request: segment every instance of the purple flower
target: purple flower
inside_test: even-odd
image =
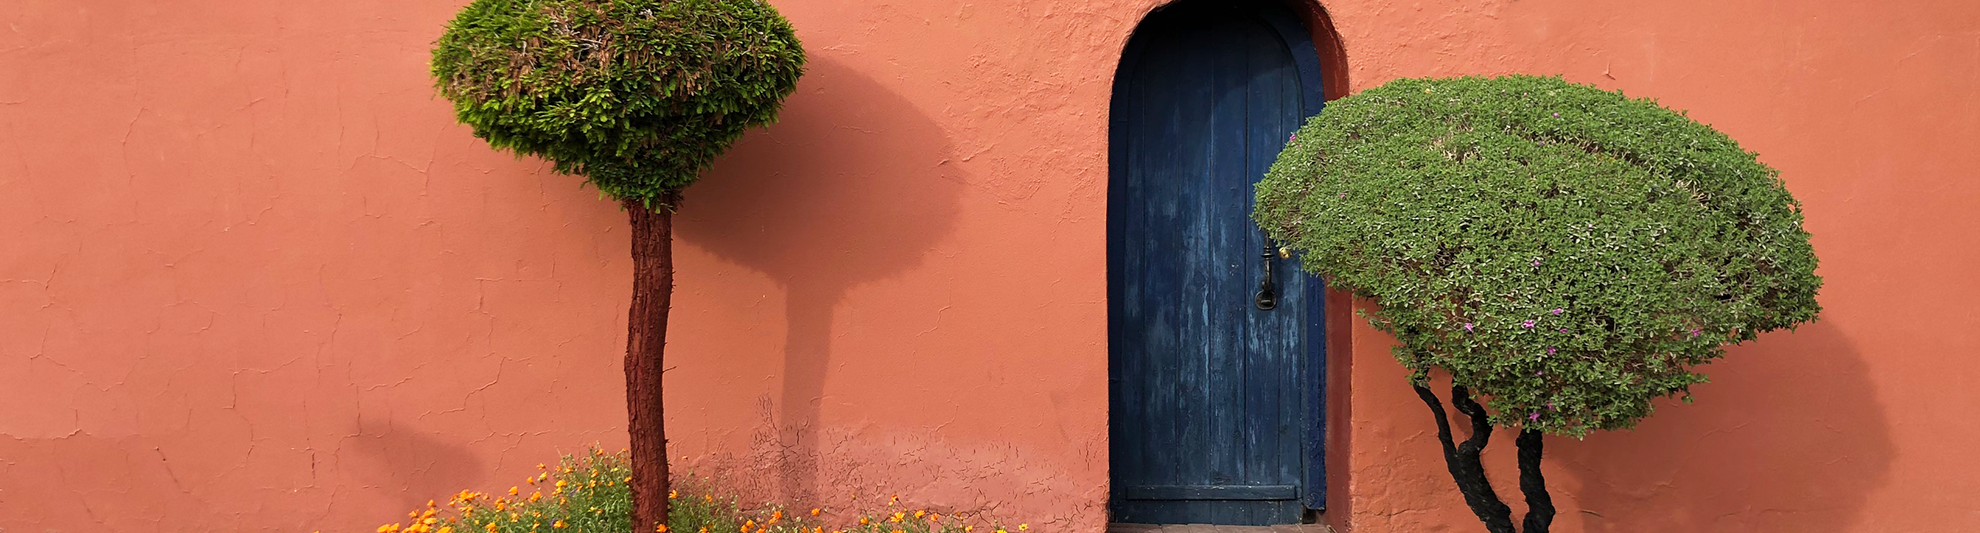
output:
[[[1463,324],[1463,328],[1468,332],[1473,331],[1474,327],[1473,323],[1468,322]]]
[[[1549,355],[1554,355],[1556,352],[1556,348],[1554,347],[1548,347],[1546,353]]]
[[[1551,411],[1559,410],[1557,408],[1553,402],[1547,402],[1546,407]]]
[[[1561,115],[1557,112],[1551,114],[1555,118],[1559,118],[1560,116]]]
[[[1541,416],[1539,412],[1534,412],[1529,415],[1529,421],[1537,421]]]
[[[1347,194],[1346,192],[1343,192],[1339,193],[1339,198],[1346,198]]]
[[[1557,331],[1564,334],[1569,332],[1567,328],[1561,328]]]
[[[1551,310],[1551,314],[1558,316],[1564,313],[1564,309],[1560,308],[1556,308]]]
[[[1531,320],[1526,320],[1522,322],[1522,327],[1529,329],[1535,327],[1535,321]]]
[[[1536,371],[1535,375],[1536,377],[1540,377],[1545,375],[1544,371]]]
[[[1690,330],[1690,337],[1697,337],[1701,335],[1701,330],[1696,328]]]
[[[1289,135],[1287,142],[1293,142],[1296,138],[1296,132],[1294,133]]]
[[[1541,265],[1541,260],[1539,259],[1534,259],[1531,263],[1531,265],[1537,267]]]

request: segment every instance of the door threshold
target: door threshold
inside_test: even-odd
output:
[[[1294,524],[1263,526],[1249,526],[1194,524],[1155,524],[1109,523],[1107,527],[1107,533],[1334,533],[1327,524]]]

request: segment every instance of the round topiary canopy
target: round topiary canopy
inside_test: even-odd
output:
[[[1723,355],[1723,345],[1812,320],[1818,311],[1816,261],[1797,203],[1773,169],[1712,128],[1656,104],[1550,77],[1510,76],[1498,78],[1402,79],[1333,102],[1298,131],[1257,189],[1255,220],[1274,238],[1301,252],[1303,267],[1378,304],[1369,320],[1401,342],[1394,352],[1420,384],[1433,368],[1444,369],[1459,384],[1489,398],[1494,424],[1571,435],[1630,426],[1650,413],[1652,398],[1688,394],[1688,387],[1706,380],[1692,368]]]
[[[788,22],[762,0],[476,0],[459,13],[435,46],[432,67],[440,92],[454,102],[459,119],[492,145],[552,160],[558,171],[585,176],[604,193],[618,199],[651,201],[682,190],[749,127],[770,123],[801,74],[805,55]]]

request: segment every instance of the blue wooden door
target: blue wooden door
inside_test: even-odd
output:
[[[1218,2],[1178,4],[1150,15],[1133,37],[1117,74],[1110,137],[1110,415],[1113,521],[1146,523],[1280,524],[1300,522],[1306,510],[1320,508],[1322,299],[1319,280],[1299,272],[1295,260],[1280,258],[1249,218],[1254,187],[1297,126],[1320,108],[1317,58],[1302,26],[1274,3]],[[1261,306],[1256,299],[1269,273],[1277,305]]]

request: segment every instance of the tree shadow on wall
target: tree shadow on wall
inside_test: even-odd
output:
[[[431,499],[481,485],[487,473],[482,464],[458,438],[441,436],[395,425],[389,421],[375,426],[359,425],[355,434],[345,438],[339,448],[355,451],[361,460],[352,462],[365,472],[364,478],[381,480],[377,486],[398,489],[402,509],[418,509]]]
[[[833,311],[849,290],[866,283],[898,275],[919,264],[934,244],[953,230],[964,179],[951,160],[952,149],[943,130],[900,95],[830,57],[812,57],[797,91],[787,102],[776,125],[741,142],[686,193],[678,231],[682,238],[719,256],[769,275],[786,288],[787,337],[781,396],[784,404],[776,422],[780,449],[776,465],[785,499],[802,502],[816,500],[819,471],[819,416],[830,351]]]
[[[1734,348],[1724,359],[1702,368],[1714,382],[1694,387],[1696,405],[1667,403],[1635,430],[1593,434],[1583,443],[1561,438],[1548,450],[1578,482],[1579,517],[1585,531],[1786,532],[1843,530],[1860,518],[1868,494],[1885,481],[1894,449],[1884,416],[1860,355],[1833,325],[1819,320],[1792,333],[1767,334],[1752,345]]]

